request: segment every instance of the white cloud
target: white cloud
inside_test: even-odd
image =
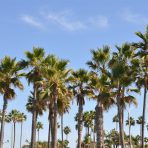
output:
[[[63,12],[58,12],[54,13],[54,12],[47,13],[41,12],[39,17],[36,18],[30,15],[23,15],[21,18],[21,20],[28,24],[37,28],[50,28],[49,26],[52,24],[56,25],[56,26],[61,28],[67,31],[71,31],[84,30],[105,28],[109,26],[109,22],[107,17],[105,16],[98,15],[98,16],[87,17],[86,19],[81,20],[75,19],[71,12],[67,11],[61,11]]]
[[[98,17],[93,17],[89,19],[90,22],[92,26],[99,28],[104,28],[108,27],[109,24],[108,19],[107,17],[103,16],[96,16]]]
[[[42,28],[43,26],[41,22],[33,17],[28,15],[23,15],[21,18],[24,22],[30,25],[38,28]]]
[[[50,13],[45,17],[49,20],[48,21],[55,23],[61,27],[67,30],[72,31],[84,29],[86,28],[86,25],[81,21],[79,21],[75,20],[77,21],[68,18],[66,14],[64,13]]]
[[[146,24],[148,23],[148,18],[147,18],[144,16],[139,14],[133,13],[133,12],[129,10],[125,10],[123,13],[123,19],[128,22],[131,23],[139,25],[143,24],[141,25]]]

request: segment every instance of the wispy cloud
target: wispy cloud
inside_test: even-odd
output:
[[[43,27],[42,23],[38,20],[31,16],[27,15],[23,15],[21,18],[21,20],[30,25],[34,27],[41,28]]]
[[[81,30],[86,28],[86,26],[82,21],[74,20],[70,19],[65,13],[49,13],[49,14],[45,16],[49,22],[55,23],[66,30],[72,31]]]
[[[109,26],[109,22],[107,17],[105,16],[99,15],[95,16],[91,16],[85,19],[76,19],[76,17],[72,15],[72,13],[68,11],[63,11],[61,12],[56,12],[40,13],[39,17],[34,17],[30,15],[23,15],[21,18],[24,22],[34,27],[39,28],[51,28],[48,26],[52,25],[56,25],[55,26],[67,31],[73,31],[84,30],[105,28]]]
[[[109,26],[109,22],[107,17],[105,16],[96,16],[98,17],[93,17],[89,19],[91,25],[98,28],[105,28]]]
[[[124,20],[130,23],[136,24],[139,25],[147,24],[148,22],[148,18],[140,14],[132,12],[131,10],[127,9],[125,10],[124,11],[122,16]]]

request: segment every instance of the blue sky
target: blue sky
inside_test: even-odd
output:
[[[106,44],[110,45],[113,51],[115,44],[121,45],[124,42],[138,41],[138,39],[133,33],[137,31],[144,31],[145,27],[148,23],[148,15],[147,11],[148,1],[146,0],[139,1],[131,0],[114,0],[110,1],[106,0],[94,0],[90,1],[86,0],[64,0],[60,1],[56,0],[53,1],[49,0],[14,0],[12,1],[7,0],[3,1],[0,1],[0,58],[2,58],[6,55],[10,55],[12,58],[16,56],[18,60],[25,57],[23,51],[32,50],[32,46],[45,48],[46,53],[53,53],[62,58],[65,58],[71,60],[69,66],[75,69],[82,67],[83,68],[87,68],[85,64],[90,58],[90,49],[100,47]],[[21,92],[17,90],[17,96],[15,101],[9,102],[8,111],[12,109],[17,108],[21,111],[25,112],[28,116],[27,122],[24,125],[24,139],[30,139],[31,117],[26,111],[25,106],[31,87],[28,86],[24,79],[23,81],[25,85],[25,90]],[[65,115],[65,125],[69,125],[73,132],[69,135],[70,142],[70,148],[75,148],[76,134],[73,117],[77,110],[77,107],[74,102],[71,108],[69,115]],[[105,129],[107,130],[113,128],[115,124],[111,124],[112,118],[116,111],[116,109],[111,109],[105,117]],[[38,120],[45,122],[44,123],[44,130],[41,131],[41,140],[47,140],[47,128],[48,124],[47,119],[47,114],[46,114]],[[139,104],[138,108],[132,110],[131,114],[136,118],[141,114],[142,96],[137,96]],[[6,125],[6,140],[10,138],[11,134],[11,125]],[[90,102],[85,105],[85,110],[90,110],[94,108],[96,102]],[[139,128],[137,125],[132,132],[136,134],[139,132]],[[18,123],[17,134],[18,139],[20,125]],[[0,108],[2,108],[2,96],[1,96]],[[8,148],[10,143],[5,145],[4,148]],[[16,148],[19,148],[19,143],[17,141]],[[60,131],[58,135],[60,136]]]

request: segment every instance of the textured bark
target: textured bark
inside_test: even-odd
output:
[[[4,97],[3,99],[4,101],[2,115],[1,126],[0,139],[0,148],[3,148],[3,144],[4,140],[3,142],[4,138],[4,128],[5,120],[5,116],[7,108],[7,103],[8,103],[6,98]]]
[[[49,122],[49,126],[48,129],[49,127],[48,132],[48,148],[50,148],[50,135],[51,131],[50,120]]]
[[[48,122],[49,122],[48,131],[48,148],[50,148],[50,144],[52,143],[50,143],[51,131],[51,122],[50,109],[49,109]]]
[[[22,132],[23,128],[23,122],[21,122],[21,128],[20,141],[20,148],[22,148],[22,134],[23,130]]]
[[[32,120],[32,126],[31,139],[31,148],[36,148],[36,131],[37,117],[36,105],[37,97],[37,88],[38,87],[34,86],[34,96],[33,107]]]
[[[13,123],[14,127],[14,131],[13,140],[14,138],[13,144],[13,148],[15,148],[15,144],[16,134],[16,122]]]
[[[56,148],[57,146],[57,98],[58,100],[57,91],[57,87],[55,83],[54,90],[54,119],[53,132],[53,138],[52,145],[53,143],[52,148]]]
[[[120,140],[121,148],[125,148],[124,141],[124,131],[123,128],[124,130],[123,126],[122,115],[122,108],[120,104],[121,100],[120,91],[121,93],[121,87],[120,85],[118,89],[117,100],[118,114],[119,122],[119,126],[120,136]]]
[[[101,104],[100,106],[99,99],[96,107],[96,125],[97,139],[97,148],[104,148],[104,138],[103,123],[103,107]]]
[[[145,119],[146,105],[146,101],[147,89],[147,85],[145,80],[144,96],[143,109],[143,113],[142,118],[143,116],[142,125],[142,135],[141,144],[141,148],[144,148],[144,131]]]
[[[78,118],[78,148],[81,148],[81,144],[82,134],[83,124],[82,126],[83,116],[83,108],[82,101],[79,102],[78,115],[79,113]]]

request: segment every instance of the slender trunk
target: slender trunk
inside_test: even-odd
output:
[[[130,112],[128,110],[128,120],[129,124],[128,122],[129,126],[129,140],[130,148],[132,148],[131,135],[131,129],[130,116]]]
[[[50,139],[51,127],[51,122],[49,121],[51,121],[50,117],[51,119],[50,113],[50,109],[49,109],[48,122],[49,122],[48,133],[48,148],[50,148]]]
[[[15,135],[16,131],[16,122],[13,123],[14,127],[14,138],[13,136],[14,139],[13,144],[13,148],[15,148],[15,137],[16,133]]]
[[[55,83],[54,90],[54,119],[53,132],[54,133],[53,136],[53,142],[52,140],[53,145],[52,148],[56,148],[57,146],[57,98],[58,100],[57,95],[57,87]]]
[[[13,148],[13,136],[14,128],[13,130],[13,125],[12,123],[12,127],[11,140],[11,148]]]
[[[95,122],[94,120],[93,132],[93,142],[95,142]]]
[[[142,135],[142,124],[140,124],[140,147],[142,144],[142,139],[141,141]]]
[[[7,98],[6,100],[5,95],[3,99],[4,101],[2,115],[1,126],[0,139],[0,148],[3,148],[3,143],[4,141],[3,142],[4,138],[4,128],[5,120],[5,116],[7,108],[7,103],[8,105]]]
[[[104,148],[104,138],[103,123],[103,107],[104,106],[100,105],[99,97],[98,99],[97,103],[98,101],[96,108],[96,124],[97,138],[97,148]]]
[[[78,118],[78,148],[81,148],[81,144],[82,134],[83,124],[82,126],[83,118],[83,106],[82,101],[79,102],[78,115],[79,113]]]
[[[38,143],[39,141],[39,129],[38,131]]]
[[[22,132],[23,128],[23,122],[21,122],[21,128],[20,141],[20,148],[22,147],[22,134],[23,130]]]
[[[51,143],[51,147],[53,147],[54,135],[54,115],[52,111],[50,120],[51,132],[51,140],[52,138]]]
[[[118,122],[116,122],[116,131],[118,131]]]
[[[131,125],[129,125],[129,140],[130,148],[132,148],[131,135]]]
[[[142,139],[141,139],[141,144],[143,144],[141,145],[141,148],[144,148],[144,125],[145,125],[145,112],[146,112],[146,95],[147,95],[147,84],[146,84],[147,83],[145,79],[145,87],[144,87],[144,102],[143,102],[143,115],[142,115]],[[146,78],[145,78],[146,79]]]
[[[120,142],[119,143],[121,144],[121,148],[125,148],[124,143],[124,132],[123,128],[122,115],[122,108],[120,104],[121,100],[120,91],[121,93],[121,86],[118,87],[117,101],[118,112],[119,124],[120,138]]]
[[[32,120],[32,126],[31,139],[31,148],[36,148],[36,131],[37,117],[36,107],[37,95],[37,88],[34,84],[34,94],[33,107]]]
[[[61,116],[61,134],[62,144],[62,148],[64,148],[64,144],[63,133],[63,113]]]

